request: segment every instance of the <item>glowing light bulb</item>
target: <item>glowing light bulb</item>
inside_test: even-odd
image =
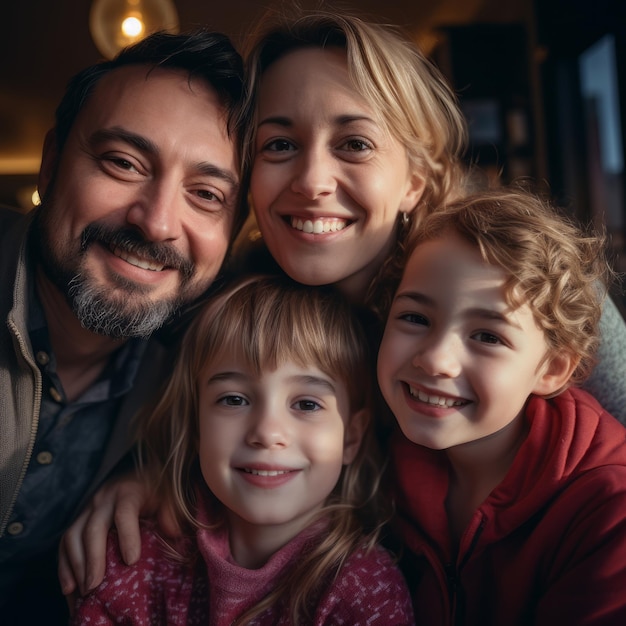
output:
[[[151,33],[159,30],[175,33],[179,33],[179,24],[177,12],[172,0],[93,0],[90,12],[89,23],[90,31],[94,42],[99,51],[107,58],[111,59],[123,48],[136,42]]]
[[[144,30],[144,25],[142,21],[137,17],[133,16],[129,16],[122,21],[121,28],[122,32],[126,37],[131,38],[136,38],[140,36]]]

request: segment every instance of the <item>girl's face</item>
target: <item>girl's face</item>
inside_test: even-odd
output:
[[[505,298],[506,273],[500,268],[486,263],[476,248],[456,234],[450,233],[445,237],[420,244],[410,257],[392,305],[379,352],[378,375],[381,390],[406,437],[415,443],[434,449],[447,449],[473,442],[492,447],[500,440],[505,449],[513,431],[520,432],[515,426],[530,393],[546,395],[558,390],[567,379],[569,362],[556,357],[545,359],[548,349],[544,331],[538,327],[528,303],[512,310]]]
[[[343,466],[353,460],[360,443],[357,418],[350,419],[348,392],[344,384],[333,379],[315,367],[302,367],[292,362],[286,362],[273,371],[265,371],[259,376],[230,351],[211,361],[199,378],[199,451],[201,470],[208,487],[227,509],[234,558],[238,559],[237,546],[243,543],[250,547],[252,537],[261,542],[257,549],[270,552],[286,543],[309,524],[313,515],[321,508],[337,483]]]
[[[421,196],[424,184],[418,173],[411,172],[405,147],[382,127],[368,102],[354,90],[349,79],[345,54],[341,49],[304,48],[289,53],[272,64],[263,75],[259,88],[258,123],[251,183],[252,202],[263,237],[272,255],[287,274],[299,282],[312,285],[338,283],[343,291],[356,298],[362,297],[369,283],[380,267],[392,246],[398,212],[411,212]]]

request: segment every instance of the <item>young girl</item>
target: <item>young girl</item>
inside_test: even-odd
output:
[[[598,240],[584,235],[533,197],[520,192],[500,191],[471,197],[439,210],[424,219],[408,249],[406,265],[391,306],[379,353],[378,374],[381,390],[400,427],[391,444],[400,536],[409,553],[406,563],[418,624],[594,624],[626,624],[626,430],[585,392],[568,386],[582,382],[590,370],[597,341],[602,295],[599,285],[606,267]]]
[[[380,529],[380,499],[377,494],[380,465],[370,431],[370,401],[373,374],[363,330],[351,307],[332,290],[307,288],[285,279],[259,276],[245,279],[221,292],[200,309],[184,339],[172,376],[157,406],[146,412],[141,436],[145,478],[164,504],[174,508],[179,526],[191,531],[169,547],[152,524],[142,526],[142,557],[132,568],[123,565],[114,536],[110,537],[105,582],[78,604],[74,624],[105,623],[120,619],[129,624],[385,624],[412,624],[411,602],[404,581],[388,554],[375,544]]]

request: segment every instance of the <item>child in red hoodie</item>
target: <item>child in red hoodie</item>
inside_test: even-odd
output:
[[[475,195],[425,216],[417,237],[407,246],[404,271],[392,301],[379,354],[378,373],[381,390],[400,427],[392,438],[393,472],[397,487],[398,528],[406,550],[405,572],[410,580],[417,624],[543,625],[626,624],[626,429],[586,393],[574,387],[591,369],[603,296],[600,286],[606,267],[599,239],[585,235],[531,194],[502,190]]]

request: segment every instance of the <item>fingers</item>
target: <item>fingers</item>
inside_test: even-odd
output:
[[[114,517],[115,525],[117,529],[120,552],[123,560],[128,565],[132,565],[139,559],[141,552],[141,545],[139,519],[141,513],[145,511],[147,504],[147,495],[142,485],[137,481],[129,481],[120,486]]]
[[[96,494],[88,506],[69,528],[61,540],[59,556],[59,580],[64,594],[70,594],[77,591],[82,595],[98,586],[104,578],[106,566],[106,550],[108,533],[113,525],[117,527],[121,556],[129,566],[137,561],[141,552],[139,521],[139,516],[147,501],[145,489],[135,475],[127,475],[102,487]]]
[[[97,494],[85,510],[75,521],[65,533],[61,541],[59,559],[59,579],[64,595],[77,590],[82,596],[100,583],[104,576],[105,568],[107,536],[113,520],[114,500],[109,500],[111,493],[103,493],[106,488]]]

